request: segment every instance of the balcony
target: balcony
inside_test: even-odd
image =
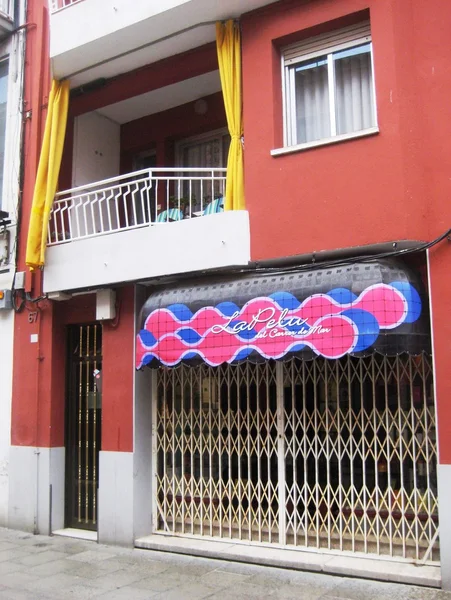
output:
[[[53,75],[58,79],[65,77],[71,79],[71,87],[77,87],[101,78],[110,78],[120,74],[215,41],[215,21],[231,18],[238,18],[241,14],[271,3],[277,0],[229,0],[225,2],[213,2],[209,0],[163,0],[157,3],[146,0],[117,0],[113,3],[109,0],[51,0],[50,29],[50,53]]]
[[[44,285],[44,292],[72,291],[126,282],[147,280],[154,277],[247,264],[250,257],[250,243],[248,215],[246,211],[225,211],[223,206],[225,187],[226,170],[221,168],[153,168],[138,171],[59,192],[55,199],[50,219]]]

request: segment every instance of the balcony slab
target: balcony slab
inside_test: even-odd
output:
[[[77,291],[128,282],[136,282],[169,275],[215,269],[239,265],[247,265],[250,259],[250,242],[249,219],[247,211],[227,211],[220,213],[168,223],[159,223],[150,226],[71,241],[47,248],[44,276],[44,292]]]
[[[213,2],[209,0],[166,0],[159,2],[150,2],[146,0],[117,0],[113,3],[109,0],[85,0],[71,4],[50,15],[50,53],[53,73],[56,78],[71,77],[71,88],[99,78],[108,78],[202,45],[215,40],[214,21],[237,17],[244,13],[278,0],[229,0],[225,2]],[[209,23],[199,27],[200,23]]]

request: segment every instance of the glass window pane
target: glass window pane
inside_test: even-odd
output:
[[[222,136],[222,162],[221,166],[225,168],[227,166],[229,150],[230,146],[231,138],[229,134],[226,134]]]
[[[322,139],[331,136],[329,103],[327,59],[323,58],[299,64],[295,68],[295,95],[296,117],[296,144]]]
[[[227,167],[227,154],[230,141],[230,135],[216,135],[209,138],[188,142],[181,147],[181,158],[182,162],[181,166],[193,168],[206,168]],[[222,191],[222,187],[219,181],[214,180],[207,174],[200,172],[190,172],[189,179],[183,183],[183,196],[190,199],[192,208],[201,209],[212,200],[216,197],[221,195]]]
[[[369,53],[371,52],[371,44],[367,43],[356,47],[349,48],[336,52],[335,52],[333,56],[334,60],[345,58],[353,56],[360,54]]]
[[[375,123],[373,107],[374,103],[374,94],[372,78],[371,55],[370,43],[358,47],[344,50],[334,54],[335,80],[335,97],[337,134],[349,133],[373,127]]]

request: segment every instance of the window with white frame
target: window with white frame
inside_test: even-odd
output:
[[[180,141],[176,147],[177,162],[180,166],[187,167],[226,167],[229,147],[230,143],[230,136],[226,128],[214,131]]]
[[[284,146],[296,146],[313,142],[347,136],[366,131],[376,127],[376,112],[372,57],[372,47],[369,21],[302,41],[284,48],[282,52],[284,105]]]
[[[198,168],[208,168],[212,169],[223,168],[227,166],[228,153],[230,144],[230,136],[226,128],[206,133],[183,140],[176,144],[176,157],[177,165],[183,168],[193,169]],[[216,178],[207,173],[193,171],[185,174],[190,180],[183,183],[183,193],[185,197],[190,196],[192,206],[202,210],[208,203],[217,198],[224,195],[225,187],[225,172],[221,181],[219,171],[215,172]]]

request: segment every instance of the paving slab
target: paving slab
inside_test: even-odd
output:
[[[3,575],[4,575],[18,571],[23,571],[27,568],[20,564],[13,561],[3,561],[5,562],[0,562],[0,582],[2,579]]]
[[[131,588],[120,588],[111,593],[111,591],[96,597],[99,600],[149,600],[157,598],[158,593],[136,588]],[[182,598],[178,599],[182,600]]]
[[[21,558],[17,558],[14,562],[27,566],[36,566],[61,560],[65,558],[65,554],[61,552],[52,550],[46,550],[46,551],[33,554]]]
[[[131,549],[108,546],[92,541],[54,536],[38,536],[0,528],[0,600],[162,600],[451,600],[451,592],[442,591],[431,585],[421,586],[336,575],[313,569],[309,571],[271,566],[258,564],[264,557],[260,549],[252,554],[252,548],[248,545],[239,562],[234,561],[232,547],[238,544],[218,544],[224,551],[218,558],[196,556],[189,552],[189,542],[182,540],[183,554],[169,552],[170,546],[167,540],[156,550]],[[339,572],[346,567],[346,557],[329,557]],[[383,574],[383,561],[375,561],[377,570]],[[201,550],[208,553],[209,543],[200,543]],[[396,563],[392,570],[392,576],[399,575]],[[418,571],[428,572],[429,567],[417,567]],[[368,566],[370,562],[367,558],[363,565]],[[431,581],[436,585],[436,579],[431,576]]]

